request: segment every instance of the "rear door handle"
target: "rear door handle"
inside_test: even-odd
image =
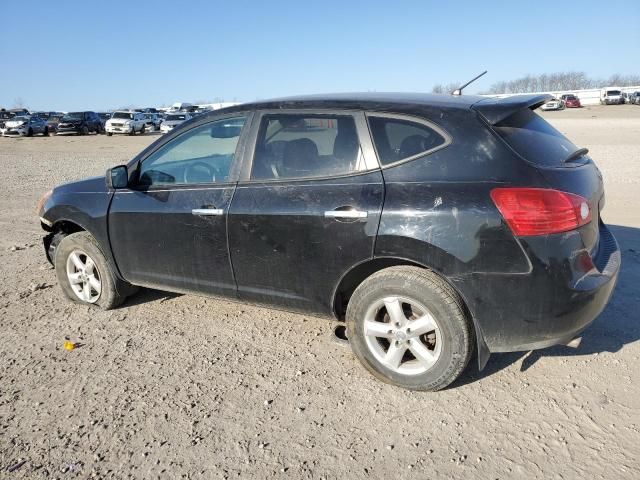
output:
[[[330,211],[325,211],[324,216],[328,218],[346,218],[351,219],[366,218],[368,214],[366,211],[350,210],[334,210]]]
[[[223,209],[209,208],[201,208],[197,209],[192,209],[192,215],[209,216],[219,216],[224,214],[224,213]]]

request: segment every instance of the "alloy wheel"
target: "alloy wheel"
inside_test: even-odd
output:
[[[413,299],[397,296],[390,296],[381,299],[371,305],[367,311],[363,326],[366,345],[373,356],[387,368],[399,374],[406,375],[417,375],[425,373],[435,365],[442,350],[442,337],[438,323],[435,317],[424,305]]]
[[[76,296],[81,300],[88,303],[95,303],[100,297],[102,286],[99,272],[95,263],[86,253],[80,250],[73,250],[68,256],[66,264],[66,271],[68,280],[71,287]]]

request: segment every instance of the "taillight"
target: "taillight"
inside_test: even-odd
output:
[[[579,195],[551,189],[513,187],[515,188],[495,188],[490,193],[492,200],[515,235],[520,236],[542,235],[562,232],[575,229],[590,222],[592,217],[590,208],[587,200]]]

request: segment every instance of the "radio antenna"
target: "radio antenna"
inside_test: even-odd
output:
[[[475,77],[468,82],[458,88],[451,93],[452,95],[459,96],[462,94],[462,90],[475,81],[487,73],[486,69],[485,71]]]

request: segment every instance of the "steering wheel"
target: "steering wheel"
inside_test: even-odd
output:
[[[183,179],[185,183],[208,183],[216,181],[216,172],[213,166],[201,161],[188,164],[184,170]]]

